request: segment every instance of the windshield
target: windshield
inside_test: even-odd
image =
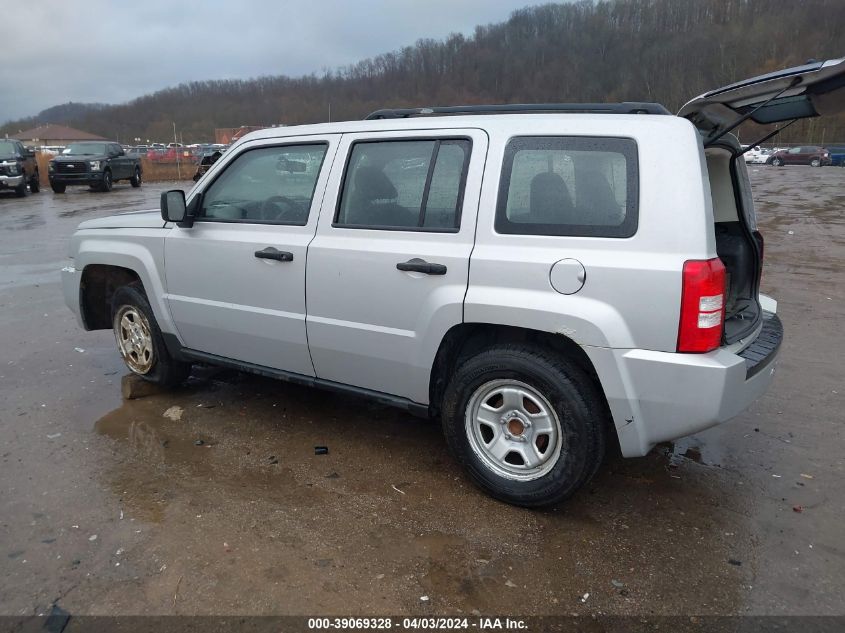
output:
[[[106,144],[104,143],[73,143],[63,150],[63,155],[103,155],[107,153]]]
[[[5,157],[14,156],[16,153],[16,144],[10,141],[0,140],[0,157]]]

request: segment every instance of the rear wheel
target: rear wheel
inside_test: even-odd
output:
[[[140,286],[133,284],[128,286],[124,286],[115,291],[112,301],[112,322],[118,349],[127,367],[134,373],[146,380],[166,386],[178,385],[188,377],[191,365],[174,359],[169,354],[149,303]]]
[[[772,165],[778,167],[783,165],[783,160],[779,158],[773,158],[771,162]]]
[[[35,173],[33,177],[30,182],[30,191],[33,193],[38,193],[40,190],[40,175],[38,170],[36,169]]]
[[[142,181],[142,177],[140,169],[137,166],[134,171],[134,176],[130,179],[130,183],[132,187],[136,188],[140,187]]]
[[[595,474],[604,456],[609,414],[598,386],[581,368],[565,357],[533,347],[514,345],[499,345],[472,357],[460,364],[446,390],[442,405],[442,424],[449,448],[478,486],[496,498],[513,504],[530,507],[550,505],[567,499]]]
[[[819,158],[812,158],[810,161],[810,166],[815,167],[819,167],[821,166],[821,162]]]

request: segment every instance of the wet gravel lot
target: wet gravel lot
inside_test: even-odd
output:
[[[437,425],[366,401],[231,372],[202,372],[181,389],[127,402],[120,398],[122,367],[110,332],[83,332],[63,304],[59,283],[68,237],[80,221],[124,210],[155,207],[161,191],[174,185],[117,186],[109,195],[73,189],[61,196],[45,191],[22,199],[0,192],[0,614],[38,614],[54,603],[73,614],[643,614],[842,614],[845,573],[843,473],[845,265],[845,168],[751,168],[760,226],[767,240],[764,291],[776,297],[787,333],[777,377],[769,393],[735,421],[632,460],[609,458],[592,484],[560,508],[535,512],[503,505],[476,491],[447,453]],[[315,455],[314,445],[329,446],[328,455]]]

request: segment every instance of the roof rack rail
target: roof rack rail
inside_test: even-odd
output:
[[[576,112],[587,113],[642,114],[671,115],[671,114],[662,104],[643,102],[623,102],[619,103],[583,103],[579,104],[557,103],[447,106],[414,108],[382,109],[370,113],[365,120],[407,118],[419,116],[491,114],[541,113]]]

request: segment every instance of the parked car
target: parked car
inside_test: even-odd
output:
[[[220,150],[210,149],[200,157],[199,164],[197,165],[197,169],[193,177],[194,182],[197,182],[223,154]]]
[[[743,154],[744,162],[751,164],[765,164],[770,156],[771,152],[772,151],[756,146]]]
[[[34,150],[26,147],[19,141],[14,139],[0,139],[0,190],[8,188],[14,189],[17,196],[24,197],[27,193],[27,184],[33,193],[37,193],[40,187],[39,172]]]
[[[831,161],[831,165],[845,167],[845,145],[830,145],[826,148],[830,155]]]
[[[661,105],[637,103],[433,108],[378,111],[364,121],[265,129],[248,134],[231,147],[187,195],[179,189],[162,193],[160,213],[138,212],[84,221],[69,243],[72,260],[62,271],[65,300],[86,330],[112,329],[127,368],[147,380],[168,386],[184,381],[194,362],[210,363],[371,398],[440,420],[449,448],[480,487],[501,500],[527,506],[547,505],[569,497],[595,474],[609,443],[618,444],[624,456],[643,456],[656,444],[694,433],[737,415],[767,389],[774,373],[783,334],[775,300],[760,294],[763,249],[739,142],[729,132],[755,103],[771,104],[755,121],[769,123],[815,114],[812,103],[843,86],[845,59],[758,77],[693,99],[674,117]],[[801,79],[788,98],[777,96]]]
[[[89,186],[93,189],[106,192],[111,191],[114,182],[127,179],[133,187],[140,187],[142,180],[142,167],[138,156],[127,156],[119,144],[111,142],[87,141],[69,144],[62,154],[49,162],[49,180],[52,190],[56,193],[64,193],[67,186],[82,185]]]
[[[825,166],[831,164],[831,160],[829,152],[824,148],[816,146],[798,146],[776,152],[769,157],[766,162],[774,166],[791,165],[809,165],[815,167]]]

